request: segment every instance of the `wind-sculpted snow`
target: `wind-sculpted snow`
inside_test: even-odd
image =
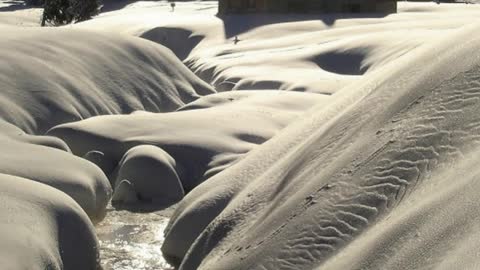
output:
[[[203,181],[235,163],[253,148],[269,139],[313,105],[327,101],[328,97],[307,93],[272,91],[243,91],[210,95],[183,107],[177,112],[156,114],[141,112],[119,116],[100,116],[77,122],[60,125],[50,130],[49,134],[63,139],[76,155],[82,156],[92,151],[101,152],[108,164],[120,164],[117,169],[113,166],[105,173],[111,177],[112,182],[125,180],[129,177],[145,179],[137,170],[144,171],[142,163],[160,159],[156,156],[164,150],[170,157],[164,160],[174,159],[170,161],[164,161],[172,171],[172,179],[177,175],[187,193]],[[120,162],[123,156],[128,160],[127,150],[140,145],[151,145],[162,148],[155,151],[146,151],[143,156],[144,160],[137,165]],[[146,185],[143,190],[157,188],[162,181],[160,176],[149,178],[150,183],[138,180],[137,184]],[[153,170],[160,169],[158,164]],[[123,167],[128,165],[132,168]]]
[[[417,54],[391,64],[385,71],[371,74],[361,85],[347,89],[328,106],[315,106],[302,121],[291,125],[274,138],[251,152],[248,156],[228,169],[215,176],[193,191],[181,202],[166,231],[166,240],[162,249],[171,262],[181,263],[180,269],[312,269],[326,265],[333,269],[391,269],[369,252],[369,245],[361,242],[363,236],[367,238],[379,249],[388,243],[388,232],[393,231],[397,237],[395,247],[380,252],[395,269],[414,269],[428,265],[452,265],[462,257],[447,256],[439,250],[435,252],[428,251],[451,228],[446,223],[437,230],[426,230],[433,220],[445,214],[444,210],[433,211],[428,218],[419,218],[418,214],[434,200],[443,206],[458,188],[444,189],[445,177],[452,180],[460,177],[463,184],[458,187],[459,194],[474,194],[465,187],[478,175],[452,169],[470,164],[468,156],[479,152],[480,132],[480,54],[480,39],[472,34],[479,30],[479,25],[467,28],[443,41],[442,46],[425,46]],[[414,252],[409,242],[400,237],[416,235],[410,229],[420,227],[421,251],[430,252],[431,256],[414,255],[415,261],[405,259],[408,253],[396,253],[396,249]],[[409,228],[397,221],[389,223],[390,213],[402,210],[408,214]],[[459,208],[464,204],[472,210],[474,202],[458,200],[450,209]],[[466,234],[474,226],[478,213],[463,227]],[[453,214],[462,220],[468,220],[471,210]],[[460,245],[459,238],[449,237],[445,245]],[[445,193],[445,198],[435,193],[436,188]],[[414,207],[408,202],[415,197],[418,202]],[[386,233],[379,236],[374,233],[377,229]],[[426,189],[422,197],[414,194]],[[468,236],[459,232],[460,239]],[[197,224],[192,232],[190,224]],[[346,253],[353,248],[357,253]],[[465,40],[461,45],[456,40]],[[422,239],[422,233],[429,234]],[[457,247],[457,253],[464,249]]]
[[[395,14],[235,14],[216,16],[216,1],[205,2],[179,2],[174,13],[165,2],[149,3],[142,2],[129,6],[124,9],[103,14],[93,20],[77,24],[74,27],[89,29],[105,29],[109,31],[138,36],[161,44],[169,48],[199,76],[214,86],[219,91],[247,89],[275,89],[303,91],[327,94],[335,93],[351,83],[355,84],[367,74],[384,68],[387,64],[415,51],[417,47],[443,37],[446,33],[478,18],[480,11],[479,5],[463,5],[424,3],[398,2],[399,12]]]
[[[0,117],[30,133],[42,133],[55,125],[99,115],[129,113],[136,110],[145,110],[155,112],[171,111],[206,94],[210,94],[215,92],[211,87],[199,79],[182,64],[171,51],[160,45],[137,38],[106,33],[71,29],[45,29],[10,27],[0,27],[1,38],[0,48],[3,53],[0,62]]]
[[[477,269],[480,237],[478,157],[480,153],[480,25],[463,27],[479,17],[480,9],[474,5],[399,3],[399,13],[386,16],[371,14],[340,15],[246,14],[215,16],[217,1],[178,2],[174,13],[168,2],[139,2],[117,11],[102,14],[89,21],[54,29],[15,27],[39,24],[30,17],[41,9],[1,13],[0,106],[0,265],[5,268],[46,269],[98,269],[97,244],[90,221],[101,221],[110,197],[115,203],[161,203],[161,209],[180,200],[162,238],[151,231],[163,227],[164,216],[118,213],[100,227],[106,267],[163,268],[163,260],[155,258],[161,249],[166,258],[180,269],[236,270],[299,269]],[[103,9],[110,9],[126,3],[106,3]],[[204,80],[220,91],[249,89],[217,94]],[[177,56],[193,70],[186,69]]]
[[[53,188],[26,179],[3,174],[0,174],[0,237],[1,241],[0,250],[0,264],[3,269],[60,270],[64,269],[73,270],[100,269],[97,239],[92,225],[85,213],[71,198],[64,193]]]
[[[112,195],[112,187],[102,170],[87,160],[74,156],[65,142],[57,138],[43,135],[46,131],[55,125],[99,115],[129,113],[136,110],[159,112],[172,111],[204,95],[216,92],[211,87],[198,78],[179,61],[171,51],[162,46],[142,39],[106,33],[78,30],[69,28],[45,29],[14,27],[1,25],[0,47],[2,54],[0,61],[0,173],[4,176],[1,182],[1,215],[5,222],[2,226],[0,257],[1,267],[7,269],[95,269],[99,267],[97,246],[91,222],[97,223],[105,217],[107,205]],[[85,158],[104,167],[112,165],[108,163],[101,164],[103,153],[91,151]],[[60,191],[50,190],[49,186]]]
[[[0,137],[1,151],[0,173],[23,177],[49,185],[65,192],[80,204],[94,222],[100,221],[105,216],[105,208],[111,196],[111,186],[103,172],[92,164],[71,154],[68,146],[60,139],[48,136],[36,136],[30,134],[42,134],[55,125],[104,114],[130,113],[135,110],[171,111],[206,94],[214,93],[213,89],[194,75],[167,49],[162,46],[141,39],[124,36],[71,29],[33,29],[1,26],[2,37],[0,47],[3,53],[0,62],[0,119]],[[85,158],[92,160],[99,159],[98,155],[91,154]]]
[[[112,189],[108,180],[102,171],[91,163],[83,159],[76,157],[70,153],[67,145],[62,141],[55,137],[43,136],[35,136],[26,134],[18,128],[0,120],[0,147],[2,150],[0,153],[0,173],[9,175],[22,177],[54,187],[64,192],[73,198],[83,209],[94,222],[98,222],[102,220],[106,213],[105,209],[111,196]]]
[[[478,183],[479,178],[478,163],[478,149],[464,156],[462,160],[450,168],[445,168],[434,175],[435,185],[427,185],[412,193],[405,203],[394,209],[389,215],[389,219],[384,219],[373,225],[359,238],[337,254],[318,269],[399,269],[476,269],[478,264],[479,219],[478,210]]]

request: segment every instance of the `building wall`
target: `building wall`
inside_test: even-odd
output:
[[[395,13],[397,10],[397,2],[395,1],[379,1],[381,2],[377,3],[376,11],[378,12],[387,13],[392,13],[392,11],[393,9]]]
[[[360,12],[365,13],[369,12],[390,13],[395,13],[397,10],[397,5],[396,1],[390,0],[219,0],[219,14],[232,13],[251,13],[260,12],[283,13],[321,13]]]

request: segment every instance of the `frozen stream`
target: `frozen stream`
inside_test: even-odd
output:
[[[97,232],[101,248],[100,254],[104,270],[170,270],[175,269],[164,260],[160,249],[164,239],[163,232],[167,224],[172,211],[171,208],[164,210],[151,213],[134,213],[127,211],[118,211],[109,206],[106,218],[97,227]]]

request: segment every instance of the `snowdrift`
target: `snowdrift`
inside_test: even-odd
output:
[[[150,202],[159,200],[167,206],[183,198],[168,225],[162,250],[166,257],[181,269],[366,269],[477,268],[479,249],[478,178],[480,82],[480,25],[468,27],[457,33],[457,29],[478,18],[479,6],[399,3],[400,13],[387,16],[240,15],[216,17],[216,1],[177,3],[176,12],[170,12],[169,2],[138,2],[117,11],[105,13],[89,21],[57,29],[15,27],[37,25],[38,9],[0,13],[0,48],[3,52],[0,61],[0,212],[1,266],[34,269],[98,269],[97,241],[90,221],[100,222],[115,186],[115,202]],[[247,90],[217,94],[204,80],[220,90]],[[177,57],[195,72],[188,70]]]
[[[0,250],[0,265],[5,269],[59,270],[64,269],[75,270],[100,269],[99,262],[98,245],[93,226],[83,210],[66,194],[55,189],[23,178],[0,174],[0,237],[1,241]]]
[[[0,156],[0,190],[2,201],[0,208],[2,220],[0,260],[2,267],[33,269],[97,269],[99,265],[97,241],[91,221],[97,223],[105,217],[107,205],[112,195],[112,187],[103,171],[93,163],[72,154],[70,148],[61,139],[42,135],[53,126],[98,115],[129,113],[136,110],[144,110],[156,112],[172,111],[204,95],[216,92],[210,86],[197,77],[167,48],[143,39],[115,34],[65,28],[47,29],[6,26],[27,14],[14,12],[0,17],[0,47],[2,54],[0,65]],[[103,158],[101,153],[91,153],[85,157],[93,161]]]
[[[0,87],[2,91],[0,98],[0,118],[5,120],[30,133],[42,134],[55,125],[82,119],[97,115],[129,113],[136,110],[159,112],[172,111],[183,105],[196,99],[202,95],[214,93],[213,89],[188,70],[168,49],[153,43],[137,38],[106,33],[77,30],[68,28],[52,29],[0,27],[2,38],[0,42],[0,50],[9,53],[2,55],[0,66]]]
[[[116,195],[113,199],[114,202],[135,202],[138,195],[138,200],[145,201],[155,201],[155,204],[170,205],[179,201],[184,197],[185,192],[179,177],[181,168],[171,156],[160,148],[150,145],[141,145],[132,148],[124,154],[122,159],[118,165],[118,171],[115,182],[116,188]],[[131,192],[126,194],[120,190],[122,183],[131,186]],[[121,181],[128,181],[126,183]]]
[[[46,136],[37,136],[26,134],[42,134],[55,125],[103,114],[129,113],[135,110],[164,111],[171,111],[206,94],[214,93],[213,89],[194,75],[167,49],[160,45],[134,37],[72,29],[48,29],[9,27],[1,26],[0,31],[2,35],[0,47],[3,52],[0,67],[0,118],[10,123],[0,122],[1,156],[0,173],[22,177],[43,183],[59,189],[71,196],[86,212],[95,223],[99,221],[105,216],[105,208],[110,198],[112,189],[104,173],[94,165],[80,158],[73,156],[65,143],[57,138]]]
[[[442,269],[475,267],[478,253],[478,171],[474,166],[479,154],[480,66],[480,38],[476,34],[480,29],[480,25],[468,27],[437,44],[426,46],[370,75],[355,87],[347,87],[329,103],[314,107],[307,114],[228,169],[214,176],[188,194],[178,207],[166,231],[166,239],[162,249],[167,258],[180,265],[180,269],[410,269],[432,268]]]
[[[98,222],[102,220],[106,213],[106,207],[111,197],[112,189],[108,180],[103,172],[95,165],[81,158],[75,156],[71,154],[69,149],[64,142],[57,138],[46,136],[40,136],[28,135],[13,125],[0,121],[0,149],[3,149],[0,153],[0,174],[17,176],[45,184],[56,188],[64,192],[74,199],[83,209],[94,222]]]
[[[60,125],[50,130],[48,134],[60,138],[66,142],[74,154],[81,156],[93,151],[101,152],[105,161],[113,165],[107,167],[105,173],[110,176],[113,186],[123,180],[127,180],[134,185],[139,197],[151,198],[153,194],[148,194],[157,187],[162,189],[157,191],[158,198],[169,186],[174,194],[188,192],[204,180],[230,166],[255,147],[271,138],[280,130],[306,110],[315,104],[327,101],[328,97],[306,93],[271,91],[242,91],[216,94],[201,98],[183,107],[177,112],[159,114],[142,112],[118,116],[100,116],[77,122]],[[157,149],[145,146],[134,155],[134,149],[143,145],[152,145],[162,149]],[[182,186],[174,189],[176,181],[180,181]],[[141,156],[141,160],[135,160],[134,156]],[[146,166],[155,162],[156,166]],[[127,191],[124,196],[129,196]]]
[[[431,42],[437,37],[443,37],[450,31],[477,19],[480,9],[478,5],[463,5],[399,2],[399,13],[383,16],[377,14],[297,15],[281,15],[277,14],[216,16],[216,1],[203,2],[177,2],[176,12],[171,12],[168,3],[139,2],[117,11],[105,13],[93,20],[74,26],[86,29],[105,29],[109,31],[142,37],[164,45],[169,48],[199,76],[213,85],[219,92],[234,89],[279,89],[331,94],[352,83],[359,81],[367,74],[383,68],[387,64],[414,51],[423,44]],[[235,44],[235,36],[240,40]]]

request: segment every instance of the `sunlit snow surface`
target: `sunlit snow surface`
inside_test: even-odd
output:
[[[126,211],[116,211],[110,206],[105,220],[97,226],[97,232],[101,248],[101,259],[104,270],[149,270],[153,269],[160,270],[170,270],[174,268],[167,263],[163,257],[160,249],[164,239],[163,232],[168,222],[168,217],[171,213],[171,209],[164,210],[151,213],[134,213]]]

